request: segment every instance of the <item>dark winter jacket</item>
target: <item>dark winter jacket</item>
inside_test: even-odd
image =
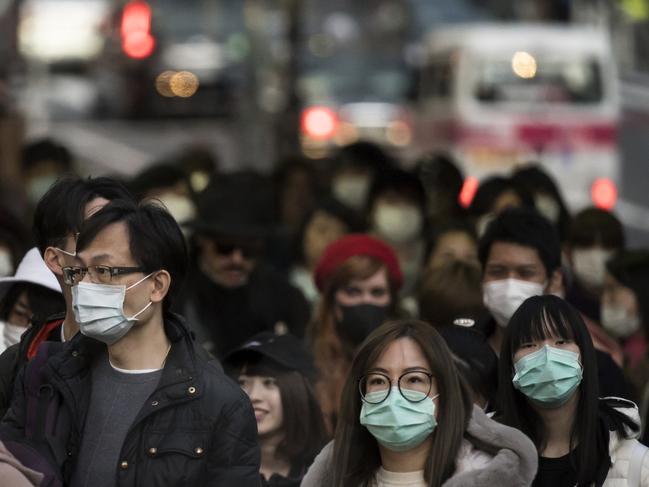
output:
[[[9,347],[0,354],[0,419],[3,417],[9,407],[12,398],[15,378],[23,365],[34,356],[39,345],[45,341],[61,342],[61,329],[64,318],[64,313],[60,313],[49,318],[45,322],[37,323],[33,323],[31,327],[27,329],[21,338],[20,342]]]
[[[260,458],[255,418],[248,398],[238,386],[224,375],[218,364],[209,361],[196,349],[188,329],[179,317],[170,314],[165,320],[165,330],[172,344],[159,384],[140,410],[123,443],[119,461],[115,468],[115,486],[217,486],[258,487]],[[68,484],[74,474],[90,400],[91,382],[90,365],[105,345],[78,334],[71,342],[59,345],[60,351],[49,357],[42,368],[40,385],[33,385],[31,369],[38,363],[38,356],[20,372],[11,408],[0,425],[0,439],[29,439],[38,426],[43,427],[45,442],[37,448],[60,471],[63,483]],[[35,403],[44,414],[32,414],[29,409]],[[46,418],[39,426],[36,418]],[[46,410],[40,406],[46,401]]]

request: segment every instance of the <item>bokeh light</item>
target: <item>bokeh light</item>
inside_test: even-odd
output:
[[[199,80],[196,75],[188,71],[181,71],[174,74],[169,81],[169,85],[172,92],[175,95],[182,98],[187,98],[193,96],[199,88]]]
[[[530,79],[535,77],[537,72],[537,63],[535,58],[530,54],[524,51],[517,51],[512,58],[512,68],[515,74],[520,77],[526,79]]]

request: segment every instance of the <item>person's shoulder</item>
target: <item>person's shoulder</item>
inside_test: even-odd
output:
[[[236,382],[226,375],[220,363],[214,359],[209,359],[205,356],[201,356],[197,358],[197,367],[202,371],[203,384],[204,390],[202,395],[207,401],[215,405],[220,405],[225,408],[242,402],[249,403],[248,397]]]

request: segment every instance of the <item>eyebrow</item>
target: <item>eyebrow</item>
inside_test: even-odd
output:
[[[418,366],[414,367],[410,367],[403,369],[402,373],[413,372],[417,371],[422,372],[431,373],[426,367]],[[368,373],[378,372],[383,373],[387,375],[389,375],[389,371],[383,368],[379,367],[375,367],[368,370]]]

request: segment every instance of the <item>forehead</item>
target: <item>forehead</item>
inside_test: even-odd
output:
[[[372,366],[374,368],[381,368],[390,371],[398,371],[402,369],[413,367],[420,367],[428,369],[430,367],[426,358],[420,346],[411,338],[407,337],[403,337],[389,343]]]
[[[99,232],[86,248],[78,253],[78,258],[85,264],[123,264],[133,262],[133,258],[130,249],[130,241],[128,228],[125,222],[118,222],[109,225]]]
[[[385,267],[381,267],[378,271],[371,276],[365,279],[351,279],[348,284],[349,286],[366,287],[387,287],[388,285],[387,273]]]
[[[543,263],[540,258],[539,254],[535,248],[508,242],[495,242],[491,247],[487,260],[486,265],[501,265],[510,267],[529,266],[539,266],[543,267]]]
[[[93,215],[102,208],[109,203],[109,200],[102,197],[96,197],[87,203],[84,209],[84,219],[87,219]]]

